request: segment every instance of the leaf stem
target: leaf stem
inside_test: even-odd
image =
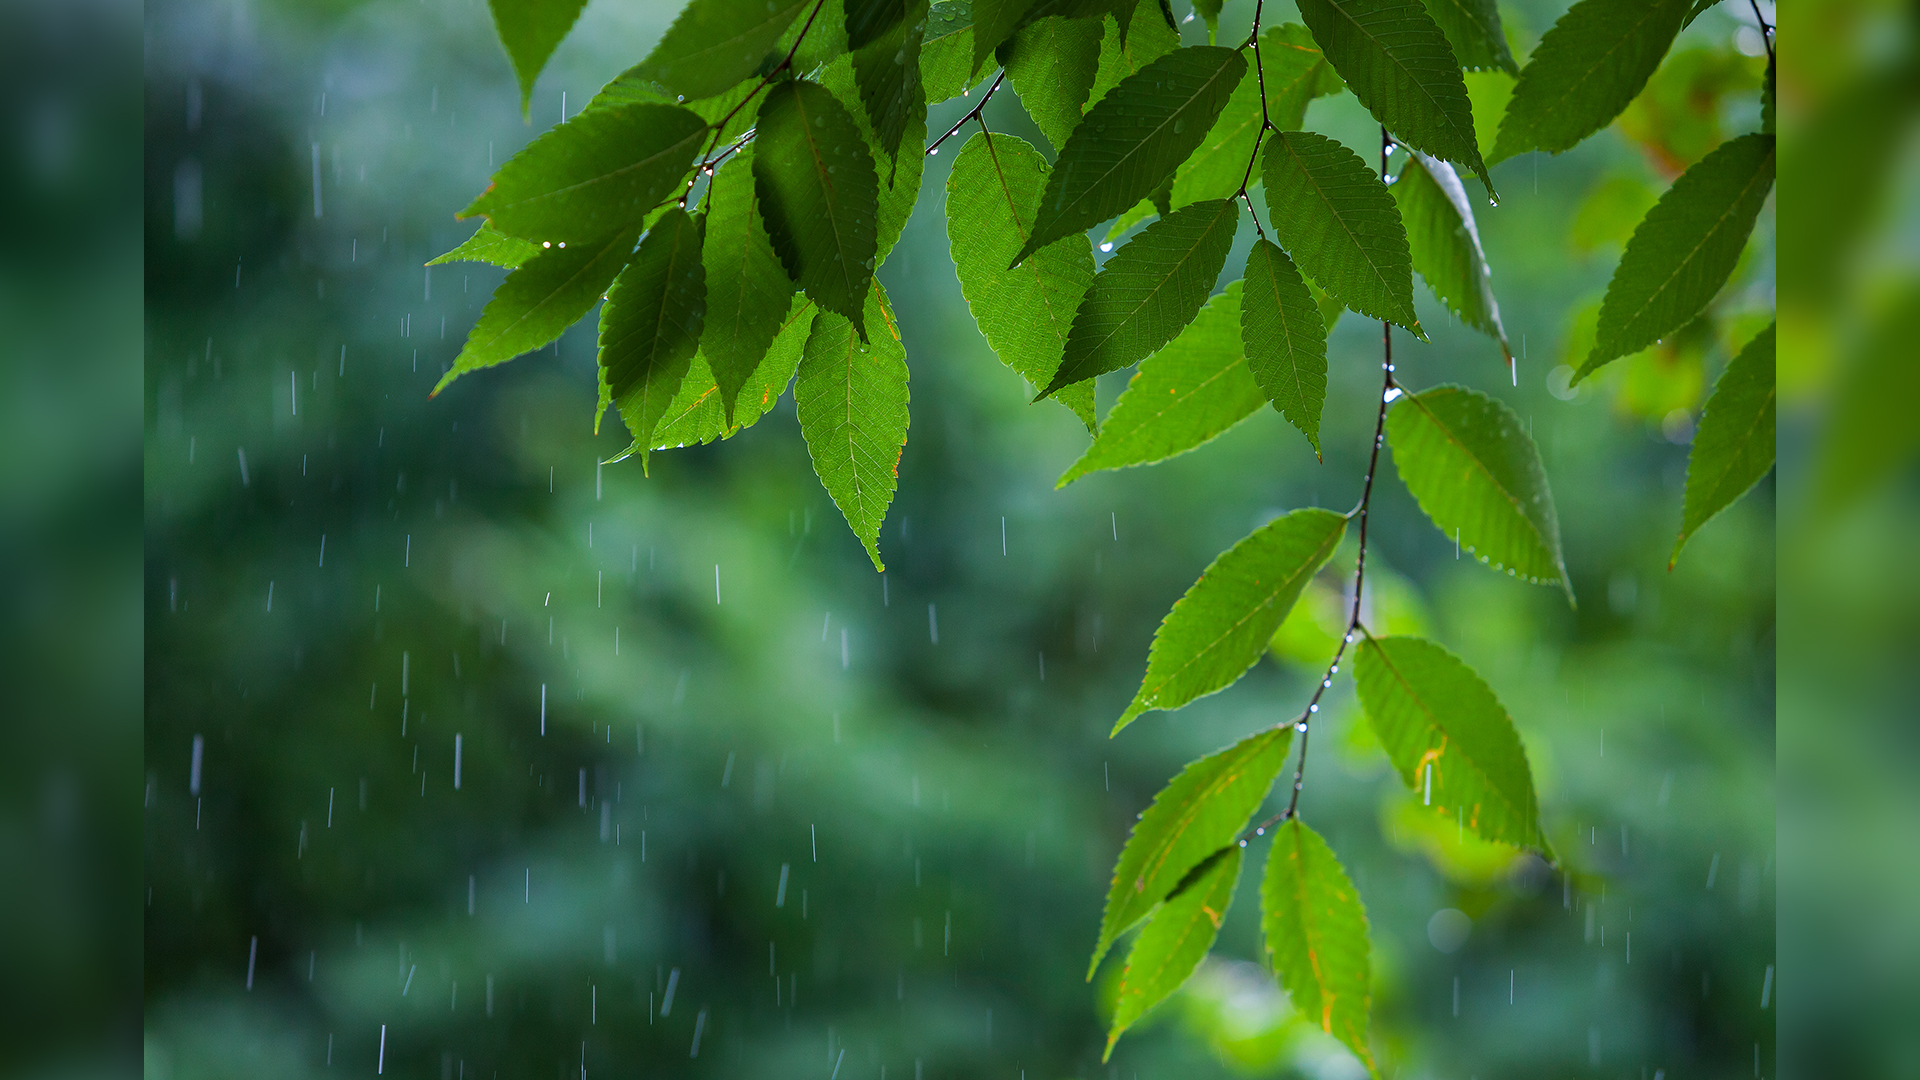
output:
[[[1245,47],[1250,46],[1253,53],[1261,107],[1261,125],[1256,134],[1254,146],[1249,158],[1237,196],[1246,199],[1253,169],[1258,157],[1266,133],[1274,129],[1270,119],[1264,83],[1264,71],[1258,43],[1263,0],[1257,0],[1250,35]],[[1250,215],[1253,207],[1248,202]],[[1258,230],[1257,217],[1255,223]]]
[[[979,102],[944,134],[934,141],[925,152],[929,157],[937,152],[938,148],[969,121],[980,120],[982,131],[986,130],[981,114],[991,97],[1005,79],[1006,69],[1002,68],[998,76]]]
[[[1774,43],[1775,27],[1767,21],[1761,11],[1758,0],[1748,0],[1763,37],[1763,43],[1768,57],[1770,68],[1775,61],[1775,47]]]

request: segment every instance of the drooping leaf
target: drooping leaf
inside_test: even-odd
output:
[[[1689,25],[1706,12],[1718,4],[1722,0],[1693,0],[1692,4],[1682,27]]]
[[[1355,672],[1359,698],[1373,730],[1403,780],[1435,812],[1488,839],[1548,853],[1552,852],[1542,831],[1530,764],[1512,720],[1489,686],[1463,662],[1437,644],[1419,637],[1368,637],[1359,644]]]
[[[821,309],[844,316],[865,340],[864,312],[875,258],[878,181],[869,146],[848,110],[825,88],[812,82],[790,81],[771,87],[761,108],[753,167],[756,197],[772,247],[790,276]]]
[[[1297,1010],[1311,1023],[1345,1043],[1374,1077],[1380,1075],[1367,1041],[1372,997],[1368,916],[1356,889],[1325,840],[1294,817],[1275,830],[1261,889],[1262,929],[1269,962]]]
[[[976,72],[973,61],[973,15],[970,0],[939,0],[931,6],[921,50],[921,73],[928,104],[939,103],[959,95],[984,81],[985,72]]]
[[[1034,6],[1035,0],[973,0],[973,45],[972,68],[977,71],[1000,45],[1013,35],[1030,9]]]
[[[631,71],[637,76],[651,80],[691,101],[717,95],[757,72],[793,19],[808,8],[811,0],[690,0],[645,60]]]
[[[1022,28],[1001,50],[1008,80],[1036,125],[1056,149],[1064,146],[1079,122],[1098,67],[1102,24],[1093,20],[1050,17]]]
[[[428,266],[461,261],[483,262],[508,269],[517,268],[542,250],[538,244],[503,234],[484,223],[468,239],[453,249],[429,261]]]
[[[633,104],[657,105],[687,109],[712,127],[724,124],[713,144],[724,147],[740,139],[752,128],[757,117],[757,110],[748,106],[749,97],[755,95],[760,86],[757,79],[741,81],[716,96],[681,102],[677,93],[636,74],[637,67],[629,69],[603,86],[588,103],[586,110],[591,111]]]
[[[1278,132],[1267,141],[1262,164],[1270,222],[1278,241],[1309,276],[1344,305],[1373,318],[1397,323],[1421,335],[1412,300],[1411,264],[1404,227],[1390,191],[1357,154],[1337,142],[1312,132]]]
[[[707,124],[696,113],[677,106],[633,104],[586,110],[536,138],[500,168],[487,190],[460,213],[463,218],[484,214],[496,231],[536,242],[574,243],[601,239],[642,220],[648,211],[665,201],[687,177],[708,134]]]
[[[877,570],[884,570],[876,540],[897,486],[898,462],[906,441],[908,426],[908,371],[898,327],[883,289],[874,281],[869,292],[866,315],[872,333],[866,342],[857,337],[849,320],[827,311],[815,318],[798,371],[795,398],[799,422],[817,476],[865,548]]]
[[[1461,67],[1468,70],[1500,70],[1517,76],[1520,70],[1508,46],[1495,0],[1424,0],[1425,8],[1441,28]]]
[[[1195,204],[1158,220],[1116,252],[1094,278],[1074,317],[1061,363],[1042,395],[1138,362],[1162,347],[1195,317],[1211,291],[1228,254],[1238,222],[1238,205],[1226,199]]]
[[[1245,852],[1237,846],[1229,846],[1201,866],[1186,885],[1169,897],[1139,934],[1129,950],[1114,1004],[1114,1014],[1103,1056],[1105,1062],[1121,1035],[1186,982],[1209,952],[1222,926],[1239,878]]]
[[[1122,82],[1090,109],[1057,157],[1033,233],[1016,258],[1016,262],[1049,243],[1088,228],[1131,207],[1163,184],[1203,139],[1246,70],[1246,63],[1234,50],[1204,46],[1175,50]]]
[[[909,19],[913,13],[913,0],[842,0],[843,21],[846,31],[849,50],[856,52],[871,43],[886,37],[893,29]]]
[[[1326,347],[1327,325],[1296,267],[1281,248],[1260,238],[1249,252],[1245,273],[1246,295],[1239,320],[1248,367],[1264,397],[1307,437],[1319,457],[1319,421],[1326,394],[1327,364]]]
[[[1519,75],[1490,158],[1494,163],[1533,149],[1562,153],[1610,123],[1637,96],[1668,51],[1694,0],[1580,0],[1548,30]]]
[[[926,0],[881,0],[882,6],[903,8],[899,18],[854,49],[852,59],[859,95],[875,139],[890,158],[898,155],[903,133],[926,122],[926,96],[921,83],[920,54],[928,9]],[[849,8],[850,31],[855,9]]]
[[[1180,46],[1179,36],[1158,17],[1138,18],[1131,23],[1139,32],[1131,33],[1111,15],[1096,20],[1103,28],[1099,69],[1086,106],[1090,109],[1123,80],[1141,71],[1149,64]],[[1129,10],[1129,0],[1116,0],[1111,10],[1118,12]],[[1155,0],[1138,0],[1138,7],[1152,7]]]
[[[1728,141],[1684,173],[1638,225],[1610,282],[1601,310],[1594,348],[1576,374],[1575,382],[1611,360],[1640,350],[1688,323],[1713,299],[1732,273],[1773,184],[1775,173],[1775,138],[1769,135],[1749,134]]]
[[[513,66],[521,93],[523,114],[527,113],[533,86],[542,68],[578,18],[587,0],[488,0],[496,30]]]
[[[1105,907],[1100,935],[1087,972],[1090,980],[1113,942],[1147,916],[1202,863],[1231,845],[1265,798],[1286,757],[1293,728],[1281,724],[1250,736],[1232,746],[1191,763],[1155,796],[1153,803],[1141,814],[1119,856]]]
[[[801,295],[795,295],[778,334],[736,399],[732,423],[728,422],[721,405],[719,389],[704,356],[696,351],[679,392],[654,428],[653,450],[705,444],[730,437],[751,426],[772,409],[795,374],[818,307]],[[621,460],[641,449],[635,444],[613,460]]]
[[[1242,79],[1203,142],[1179,168],[1171,191],[1171,203],[1175,208],[1205,199],[1228,198],[1235,194],[1246,176],[1262,121],[1259,79]],[[1304,26],[1285,23],[1264,32],[1259,43],[1267,97],[1267,116],[1278,130],[1299,129],[1312,97],[1337,92],[1344,88]],[[1260,179],[1257,169],[1251,179]]]
[[[925,143],[925,114],[922,110],[907,118],[907,125],[901,141],[907,151],[891,155],[882,146],[859,101],[851,57],[842,57],[823,67],[816,77],[846,108],[866,143],[877,172],[877,212],[875,222],[875,250],[873,266],[879,267],[899,238],[917,202],[926,156],[917,149]]]
[[[1299,0],[1300,13],[1332,65],[1360,101],[1400,144],[1469,167],[1477,173],[1491,194],[1494,190],[1477,144],[1470,103],[1460,69],[1443,31],[1419,0]]]
[[[725,419],[731,424],[736,398],[762,360],[784,320],[795,287],[772,248],[755,201],[752,162],[754,147],[750,145],[721,167],[713,179],[706,199],[704,261],[707,287],[706,314],[699,346],[719,389]]]
[[[1669,566],[1676,562],[1681,550],[1699,528],[1747,492],[1772,468],[1775,458],[1775,330],[1771,323],[1727,365],[1705,406],[1689,454],[1683,521]]]
[[[1552,498],[1538,451],[1520,418],[1504,403],[1463,386],[1445,385],[1402,397],[1392,408],[1386,422],[1387,437],[1399,475],[1426,514],[1446,537],[1494,568],[1539,584],[1561,584],[1572,601]]]
[[[1241,282],[1234,282],[1222,293],[1213,297],[1178,337],[1143,362],[1108,415],[1092,445],[1056,484],[1061,487],[1090,472],[1159,462],[1205,444],[1257,411],[1265,400],[1248,367],[1240,342]],[[1067,388],[1090,387],[1091,381]]]
[[[774,48],[782,56],[790,49],[794,50],[793,72],[812,72],[824,65],[845,57],[851,48],[846,31],[845,4],[840,0],[822,0],[816,16],[810,29],[806,26],[808,16],[798,17]],[[843,101],[852,100],[843,96]]]
[[[1472,208],[1461,180],[1450,165],[1416,151],[1391,189],[1406,230],[1412,265],[1435,295],[1466,324],[1496,340],[1508,366],[1514,362],[1491,284],[1491,271],[1481,244]]]
[[[507,276],[491,297],[454,362],[432,391],[436,395],[460,375],[501,363],[550,343],[591,310],[626,264],[639,234],[635,225],[597,242],[544,248]]]
[[[647,464],[655,428],[678,393],[700,340],[705,308],[705,274],[701,255],[703,222],[676,208],[668,212],[644,237],[632,259],[614,283],[601,314],[599,360],[603,387],[641,450],[643,470]]]
[[[1010,135],[982,135],[971,136],[954,162],[947,186],[947,224],[951,253],[963,294],[983,335],[1000,359],[1037,389],[1046,386],[1059,366],[1075,311],[1095,274],[1090,241],[1069,239],[1040,250],[1012,270],[1007,263],[1030,233],[1048,171],[1044,158],[1030,145]],[[1065,388],[1054,397],[1081,419],[1091,433],[1095,428],[1093,385],[1089,382]]]
[[[1304,508],[1282,516],[1261,527],[1219,556],[1174,607],[1156,632],[1142,686],[1113,729],[1116,733],[1150,709],[1174,709],[1233,684],[1260,659],[1269,641],[1313,575],[1334,553],[1345,533],[1346,516],[1320,508]]]

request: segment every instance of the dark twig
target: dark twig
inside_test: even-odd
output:
[[[982,131],[986,130],[981,115],[986,105],[1005,77],[1005,71],[1003,67],[999,74],[979,102],[944,134],[932,143],[925,153],[930,156],[936,154],[939,147],[968,122],[981,119]]]
[[[1775,47],[1774,43],[1775,27],[1766,20],[1761,11],[1758,0],[1748,0],[1763,37],[1763,44],[1768,57],[1770,67],[1775,63]]]

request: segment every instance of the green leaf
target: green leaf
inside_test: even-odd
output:
[[[503,234],[484,224],[459,246],[429,261],[428,266],[461,261],[483,262],[508,269],[517,268],[542,250],[538,244]]]
[[[1474,169],[1491,194],[1494,190],[1475,137],[1471,107],[1460,69],[1443,32],[1419,0],[1299,0],[1300,13],[1332,65],[1371,114],[1403,145]]]
[[[885,569],[876,546],[879,531],[897,486],[898,463],[906,441],[908,426],[908,370],[898,328],[883,289],[874,281],[868,296],[866,316],[875,333],[862,342],[847,319],[829,312],[816,317],[800,364],[794,392],[798,418],[818,478],[866,549],[877,571]]]
[[[1217,33],[1219,16],[1223,6],[1224,0],[1195,0],[1192,5],[1194,13],[1200,16],[1208,27],[1209,44],[1214,44]]]
[[[1424,337],[1414,312],[1410,260],[1405,230],[1389,190],[1357,154],[1336,141],[1312,132],[1279,132],[1267,141],[1262,164],[1270,221],[1278,241],[1311,278],[1344,305],[1371,317],[1397,323]]]
[[[646,58],[631,73],[654,82],[690,100],[715,96],[757,73],[790,23],[812,0],[691,0]]]
[[[973,22],[973,44],[972,69],[978,70],[1000,45],[1013,35],[1030,9],[1034,6],[1035,0],[974,0],[972,8]]]
[[[1119,856],[1105,907],[1100,935],[1087,973],[1090,980],[1114,940],[1152,913],[1199,865],[1231,846],[1268,793],[1287,756],[1292,726],[1279,724],[1190,764],[1155,796],[1153,803],[1141,814]]]
[[[1437,644],[1417,637],[1366,637],[1358,649],[1354,675],[1361,704],[1388,757],[1405,781],[1432,811],[1491,840],[1551,853],[1541,826],[1529,760],[1512,720],[1493,692],[1467,665]]]
[[[1262,238],[1249,251],[1245,274],[1247,297],[1240,314],[1240,327],[1249,369],[1262,393],[1284,417],[1308,438],[1318,458],[1320,451],[1318,432],[1327,383],[1327,324],[1297,269],[1282,249]]]
[[[984,80],[984,72],[976,74],[973,62],[973,43],[974,37],[972,7],[968,0],[941,0],[931,6],[921,50],[921,73],[927,101],[931,104],[945,101],[969,90]]]
[[[667,200],[688,175],[709,132],[705,121],[688,109],[664,105],[632,104],[587,110],[537,137],[499,169],[487,190],[460,213],[463,218],[483,213],[496,231],[536,242],[577,242],[601,239],[642,220],[648,211]]]
[[[1030,233],[1049,168],[1037,149],[1011,135],[972,135],[955,160],[947,184],[947,224],[951,254],[963,294],[982,333],[999,358],[1036,388],[1046,386],[1059,366],[1074,314],[1095,274],[1091,246],[1084,237],[1050,245],[1010,270],[1007,263]],[[1095,429],[1093,386],[1091,382],[1064,389],[1054,397],[1081,419],[1091,434]]]
[[[523,116],[528,110],[532,88],[542,68],[578,18],[587,0],[488,0],[496,30],[514,69],[521,92]]]
[[[1086,107],[1090,109],[1123,80],[1143,70],[1146,66],[1180,46],[1179,36],[1160,19],[1151,17],[1132,20],[1138,32],[1132,33],[1116,22],[1113,13],[1097,21],[1102,27],[1101,54],[1098,72]],[[1112,7],[1113,12],[1129,11],[1128,0],[1116,0]],[[1151,7],[1155,0],[1139,0],[1138,6]]]
[[[920,52],[926,23],[927,0],[907,0],[903,3],[882,3],[887,7],[904,7],[904,14],[887,28],[854,49],[852,59],[859,95],[875,139],[889,157],[897,156],[903,134],[914,126],[925,126],[926,98],[921,82]],[[849,9],[850,31],[853,11]]]
[[[1775,137],[1751,133],[1728,141],[1686,171],[1671,187],[1637,227],[1610,282],[1601,309],[1594,348],[1576,374],[1575,383],[1613,358],[1637,352],[1691,321],[1713,298],[1731,275],[1775,180]]]
[[[788,81],[770,88],[760,111],[753,170],[756,196],[772,246],[790,276],[821,309],[848,318],[863,340],[868,336],[863,317],[875,260],[878,181],[868,144],[848,110],[826,88],[810,82]]]
[[[1246,63],[1234,50],[1206,46],[1179,49],[1162,57],[1122,82],[1091,108],[1059,154],[1047,186],[1034,232],[1015,259],[1016,263],[1039,248],[1110,218],[1150,195],[1201,142],[1246,70]]]
[[[1376,1079],[1380,1075],[1367,1041],[1372,996],[1368,918],[1357,890],[1324,840],[1295,817],[1276,828],[1261,889],[1262,930],[1270,963],[1295,1007],[1308,1021],[1344,1043]]]
[[[754,196],[752,165],[754,147],[745,147],[717,172],[705,201],[706,232],[703,255],[707,285],[706,314],[699,346],[719,388],[725,418],[730,424],[738,394],[757,368],[783,322],[795,288],[770,245]]]
[[[1083,108],[1097,72],[1101,45],[1101,24],[1093,20],[1049,17],[1022,28],[1002,49],[1007,77],[1036,126],[1055,148],[1063,147],[1081,121]]]
[[[1920,283],[1909,277],[1871,305],[1857,338],[1837,357],[1829,401],[1814,447],[1812,477],[1814,492],[1808,512],[1798,528],[1826,526],[1848,507],[1903,475],[1920,452],[1920,425],[1911,421],[1912,402],[1920,398],[1920,367],[1912,358],[1913,327],[1920,323]]]
[[[605,84],[588,103],[586,110],[591,111],[633,104],[662,105],[691,111],[712,128],[725,121],[725,127],[718,132],[717,146],[727,145],[745,136],[752,129],[758,110],[745,107],[745,103],[759,88],[758,80],[743,81],[715,96],[694,100],[680,101],[677,93],[636,74],[637,65]]]
[[[1203,445],[1256,412],[1265,400],[1240,349],[1241,282],[1235,282],[1208,302],[1195,319],[1173,341],[1143,362],[1109,413],[1091,447],[1057,482],[1060,488],[1091,472],[1159,462]]]
[[[656,427],[679,391],[700,340],[705,306],[705,275],[701,255],[703,223],[677,208],[669,211],[642,240],[630,263],[614,283],[600,317],[599,360],[604,392],[616,405],[636,444],[640,445],[644,470]]]
[[[1391,189],[1406,230],[1412,265],[1434,294],[1467,325],[1495,339],[1509,368],[1513,359],[1491,283],[1491,271],[1479,238],[1476,222],[1464,185],[1450,165],[1416,151]]]
[[[1385,426],[1399,475],[1426,514],[1446,537],[1494,568],[1539,584],[1560,583],[1572,602],[1553,502],[1538,451],[1519,417],[1504,403],[1463,386],[1444,385],[1406,396],[1391,409]]]
[[[655,427],[652,449],[658,450],[705,444],[730,437],[751,426],[772,409],[795,374],[818,307],[802,296],[796,295],[778,334],[736,399],[732,422],[728,422],[721,405],[719,389],[704,356],[696,351],[679,392]],[[636,443],[610,462],[621,460],[642,449]]]
[[[1238,206],[1230,200],[1199,202],[1158,220],[1114,253],[1094,279],[1075,314],[1060,366],[1043,391],[1042,397],[1081,381],[1137,363],[1158,350],[1191,322],[1207,299],[1223,267],[1238,224]],[[1051,193],[1056,172],[1047,185]]]
[[[1106,1062],[1121,1035],[1188,980],[1211,949],[1230,906],[1245,855],[1240,846],[1229,846],[1202,865],[1187,883],[1166,900],[1132,944],[1120,980],[1114,1006],[1114,1014],[1103,1057]]]
[[[1329,335],[1346,309],[1341,303],[1328,294],[1310,279],[1305,279],[1305,284],[1321,315],[1327,331]]]
[[[635,225],[598,242],[545,247],[506,277],[486,305],[453,364],[431,392],[436,395],[462,374],[501,363],[550,343],[593,308],[628,261],[639,231]]]
[[[915,5],[911,0],[842,0],[843,16],[849,50],[856,51],[889,35],[892,30],[911,19]]]
[[[1500,70],[1518,76],[1519,69],[1507,43],[1495,0],[1424,0],[1425,8],[1442,30],[1461,67],[1468,70]]]
[[[1175,605],[1155,635],[1143,684],[1113,729],[1115,734],[1146,710],[1176,708],[1232,685],[1259,660],[1266,646],[1312,576],[1331,557],[1345,533],[1347,517],[1328,510],[1307,507],[1276,518],[1221,554]]]
[[[1638,95],[1669,49],[1694,0],[1582,0],[1566,12],[1542,38],[1519,77],[1490,157],[1494,163],[1535,149],[1558,153],[1568,150],[1612,121]]]
[[[870,156],[875,163],[878,183],[874,267],[879,267],[898,240],[917,203],[926,156],[918,149],[925,141],[925,110],[909,117],[903,143],[911,144],[910,152],[891,154],[882,146],[863,109],[856,106],[859,99],[851,57],[841,57],[819,71],[817,78],[847,109],[867,145]]]
[[[1704,408],[1689,454],[1683,521],[1669,567],[1676,562],[1682,548],[1698,529],[1743,495],[1772,468],[1775,458],[1775,330],[1771,323],[1731,361],[1719,379]]]

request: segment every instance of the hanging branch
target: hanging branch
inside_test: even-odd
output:
[[[968,122],[979,120],[983,133],[986,129],[984,122],[981,118],[982,112],[990,99],[1005,78],[1005,69],[1003,68],[992,84],[977,104],[946,132],[933,142],[925,152],[929,156],[937,154],[938,148]]]

